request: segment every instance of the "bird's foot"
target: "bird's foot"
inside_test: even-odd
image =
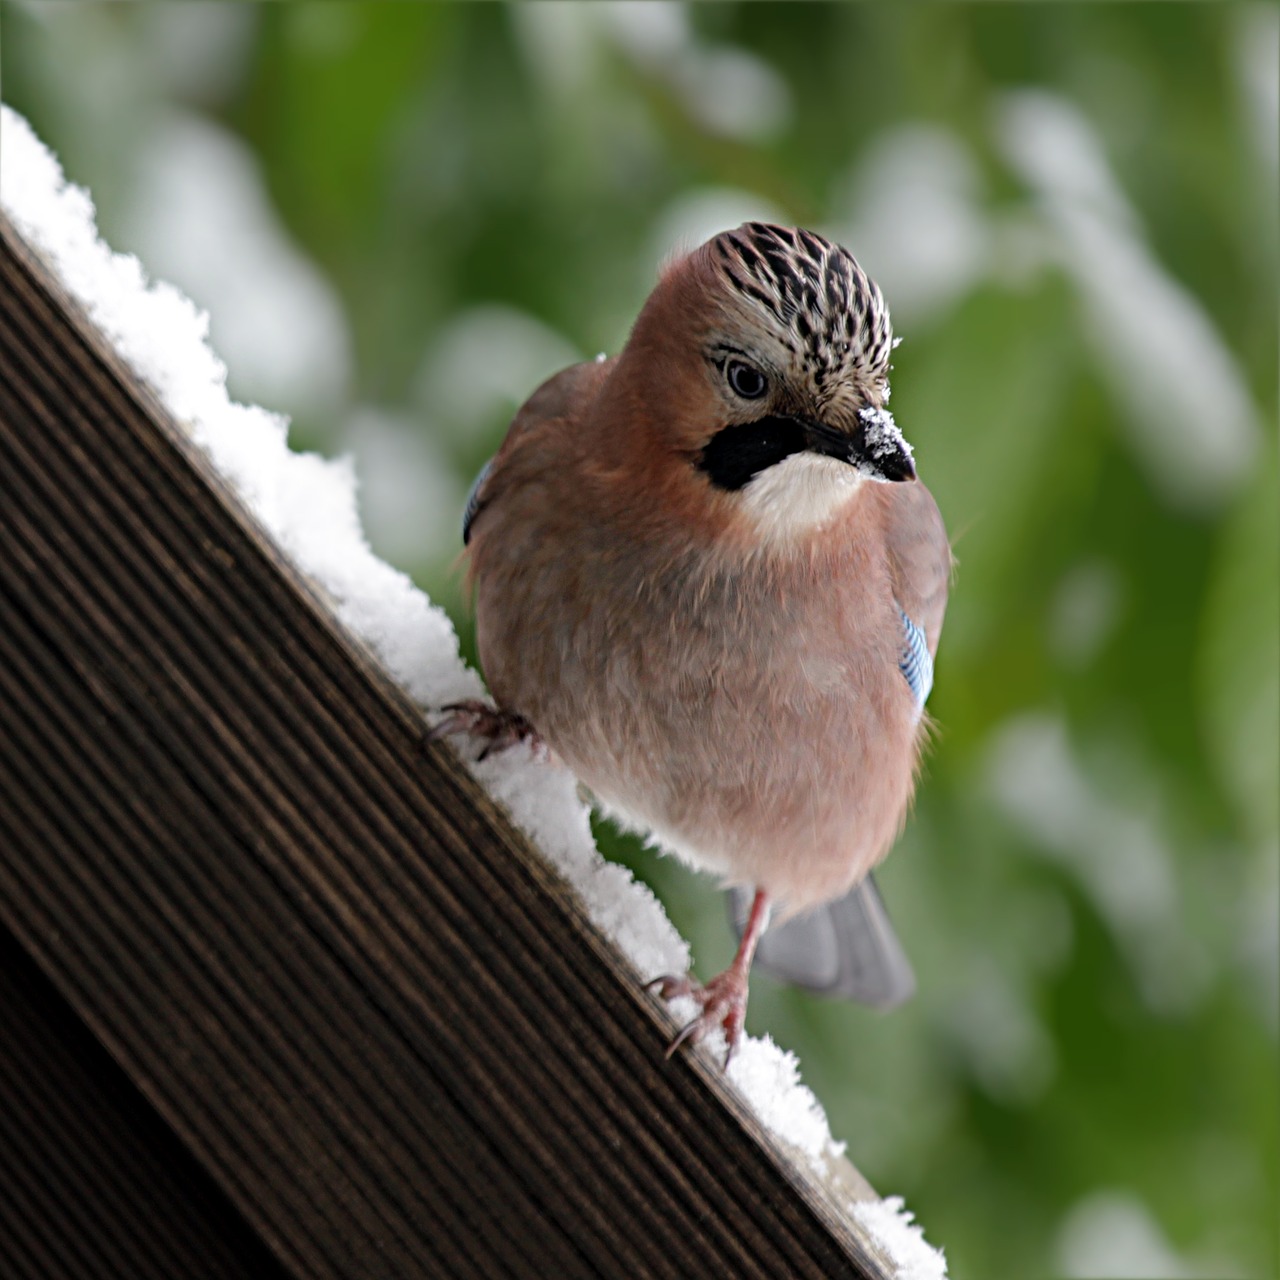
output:
[[[441,710],[446,713],[445,718],[432,727],[427,736],[427,741],[438,741],[453,734],[465,733],[487,740],[477,759],[483,760],[492,753],[504,750],[521,742],[528,742],[537,756],[549,756],[549,749],[531,723],[520,713],[498,708],[481,700],[471,699],[444,705]]]
[[[735,965],[713,978],[704,986],[688,975],[668,975],[657,978],[646,984],[646,989],[655,990],[665,1000],[688,995],[700,1006],[701,1012],[674,1037],[665,1053],[669,1059],[683,1043],[695,1044],[716,1026],[723,1029],[727,1044],[723,1068],[727,1070],[742,1035],[747,1004],[748,984],[746,971]]]

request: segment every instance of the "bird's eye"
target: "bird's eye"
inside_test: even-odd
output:
[[[761,372],[751,365],[739,360],[734,360],[727,365],[726,376],[730,386],[737,395],[747,400],[756,400],[763,396],[767,389],[767,380]]]

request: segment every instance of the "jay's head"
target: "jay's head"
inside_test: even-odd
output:
[[[644,404],[648,444],[670,470],[672,482],[689,493],[700,486],[715,505],[745,517],[764,533],[785,535],[824,523],[867,481],[894,482],[915,479],[911,451],[886,409],[892,330],[884,297],[847,250],[807,230],[750,223],[719,235],[669,266],[644,308],[617,369],[632,405]]]

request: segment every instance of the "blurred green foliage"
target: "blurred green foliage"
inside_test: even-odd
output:
[[[954,533],[959,566],[930,708],[939,726],[914,815],[880,882],[919,974],[917,999],[887,1018],[754,982],[749,1026],[792,1047],[855,1161],[882,1191],[903,1194],[959,1276],[1270,1276],[1277,1273],[1277,892],[1280,532],[1276,476],[1276,10],[1246,5],[694,5],[66,4],[5,4],[2,90],[96,198],[106,238],[154,263],[175,236],[148,170],[174,120],[198,121],[235,144],[279,233],[336,302],[338,352],[320,398],[279,391],[299,446],[355,452],[374,540],[450,610],[471,646],[451,532],[468,478],[496,445],[521,397],[566,359],[617,349],[674,236],[714,230],[716,216],[778,215],[838,235],[882,284],[906,342],[896,355],[893,406]],[[603,845],[656,885],[707,974],[726,961],[732,944],[714,886],[604,830]],[[221,307],[177,256],[157,264],[212,310],[216,343]],[[226,184],[185,208],[217,238]],[[228,230],[219,272],[234,276],[241,249]],[[306,330],[285,313],[281,341]]]

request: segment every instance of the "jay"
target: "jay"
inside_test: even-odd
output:
[[[488,737],[490,749],[532,737],[563,759],[607,811],[723,880],[737,894],[741,943],[730,968],[704,985],[677,973],[651,982],[664,998],[692,995],[700,1011],[667,1050],[722,1026],[731,1056],[745,1019],[748,972],[771,917],[792,937],[790,969],[811,985],[889,1005],[911,991],[911,974],[868,876],[899,834],[912,795],[952,563],[942,518],[886,405],[893,336],[884,298],[847,250],[807,230],[748,222],[667,265],[619,356],[564,369],[533,392],[473,489],[464,522],[481,663],[496,704],[456,703],[432,736],[468,730]]]

